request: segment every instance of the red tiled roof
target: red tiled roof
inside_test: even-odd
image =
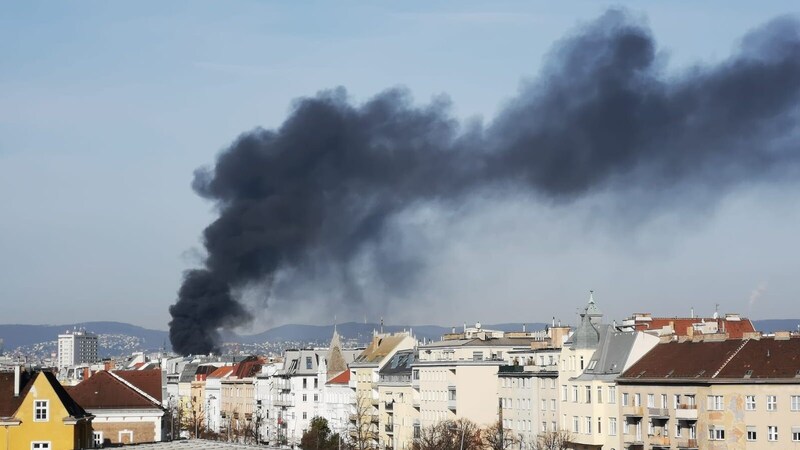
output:
[[[726,331],[731,339],[740,339],[744,337],[744,333],[755,332],[755,328],[750,320],[745,318],[738,320],[728,320],[723,317],[718,319],[697,317],[695,318],[653,318],[648,321],[637,321],[634,328],[638,331],[654,330],[672,326],[676,336],[688,336],[687,329],[692,327],[693,324],[701,323],[704,321],[707,323],[717,321],[719,332]]]
[[[223,378],[227,376],[231,373],[233,372],[234,368],[233,366],[225,366],[219,368],[208,375],[208,378]]]
[[[14,388],[15,376],[13,372],[4,372],[0,374],[0,417],[12,417],[18,408],[24,398],[23,392],[26,393],[30,389],[30,385],[33,378],[29,372],[21,372],[22,382],[19,397],[14,397]]]
[[[123,381],[115,377],[107,371],[100,371],[90,378],[83,381],[70,390],[70,394],[79,404],[88,409],[133,408],[160,408],[159,404],[154,402],[131,387]]]
[[[326,384],[348,384],[350,379],[350,372],[349,370],[345,370],[337,375],[330,379]]]
[[[118,371],[113,371],[116,375],[143,391],[160,402],[162,401],[162,371],[159,369],[152,369],[148,370],[140,370]]]
[[[260,358],[253,356],[249,356],[241,362],[235,366],[233,376],[239,379],[247,378],[252,377],[256,375],[260,372],[264,360]]]
[[[732,340],[709,342],[674,342],[659,344],[632,366],[620,377],[620,381],[634,381],[638,379],[659,379],[663,380],[680,379],[706,380],[719,379],[795,379],[800,373],[800,338],[780,340],[769,338],[762,339]]]

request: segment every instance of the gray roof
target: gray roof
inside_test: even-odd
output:
[[[200,364],[198,363],[187,363],[183,368],[180,375],[178,382],[190,382],[194,381],[196,372]]]
[[[278,374],[291,376],[300,375],[317,375],[320,362],[326,362],[326,358],[329,352],[329,349],[304,349],[302,350],[286,350],[284,354],[284,365],[282,370],[278,371]],[[346,364],[351,363],[360,352],[359,350],[341,350],[341,354]]]
[[[412,369],[412,365],[416,359],[416,351],[412,349],[406,350],[398,351],[384,367],[379,372],[381,375],[390,374],[411,373]]]
[[[602,379],[612,380],[620,374],[624,368],[636,339],[636,332],[622,332],[614,330],[611,326],[606,325],[601,328],[602,329],[600,340],[597,349],[590,360],[583,373],[575,379],[581,380]]]
[[[515,338],[504,337],[500,338],[491,338],[484,340],[478,338],[468,339],[458,339],[438,341],[419,346],[420,349],[458,347],[525,347],[530,348],[531,343],[537,342],[537,338]]]
[[[571,339],[572,342],[571,349],[588,349],[597,348],[600,338],[600,334],[598,330],[592,322],[590,316],[586,314],[581,314],[581,322]]]

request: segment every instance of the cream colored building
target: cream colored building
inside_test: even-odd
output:
[[[416,349],[398,351],[392,358],[379,372],[378,390],[379,396],[379,426],[380,442],[384,443],[386,449],[406,450],[412,448],[413,440],[414,425],[419,419],[419,412],[415,403],[415,394],[411,384],[412,366],[416,358]]]
[[[800,449],[800,337],[782,333],[775,337],[714,341],[677,341],[660,344],[618,378],[622,410],[626,420],[626,430],[621,441],[622,448],[723,449]]]
[[[373,448],[383,447],[387,444],[381,440],[380,425],[379,394],[378,390],[379,372],[392,358],[398,351],[413,349],[416,345],[416,341],[410,333],[402,332],[388,334],[376,333],[368,346],[350,365],[350,374],[349,387],[355,391],[355,413],[350,416],[350,439],[365,441]]]
[[[433,342],[419,347],[419,358],[414,364],[412,374],[412,385],[419,400],[419,427],[428,427],[444,420],[469,419],[483,428],[498,423],[500,410],[499,377],[500,367],[515,364],[515,352],[528,351],[543,340],[539,333],[505,333],[501,331],[483,329],[479,323],[461,333],[446,335],[442,341]]]

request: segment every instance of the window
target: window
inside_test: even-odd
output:
[[[473,354],[473,361],[482,361],[483,359],[483,352],[481,351],[474,351]]]
[[[628,406],[629,402],[629,394],[627,393],[622,393],[622,405],[624,406]]]
[[[572,402],[578,402],[578,386],[574,385],[572,387]]]
[[[34,421],[48,421],[49,413],[49,400],[34,400]],[[42,443],[48,445],[48,447],[40,447],[43,448],[49,448],[49,443]]]
[[[655,408],[655,398],[654,394],[648,394],[647,397],[647,406],[651,408]]]
[[[608,403],[613,404],[617,403],[616,402],[616,386],[609,386],[608,391]]]
[[[746,435],[747,441],[756,441],[757,439],[757,434],[756,427],[754,426],[747,426],[746,429]]]
[[[673,405],[674,409],[679,409],[680,407],[681,395],[679,394],[675,394],[674,396]]]
[[[668,408],[668,398],[666,394],[661,394],[661,408],[665,409]]]
[[[302,388],[305,389],[307,388],[307,380],[308,379],[304,378],[302,380]]]
[[[546,410],[547,403],[546,399],[542,399],[541,402],[541,410],[544,411]]]
[[[568,394],[567,392],[568,390],[567,385],[562,385],[562,401],[566,402],[568,398]]]
[[[777,441],[778,439],[778,430],[777,426],[768,426],[768,440],[771,441]]]
[[[314,394],[313,397],[314,402],[318,402],[318,394]]]
[[[598,403],[602,403],[602,386],[598,386],[597,389],[596,402]]]
[[[103,432],[98,431],[94,431],[93,434],[93,439],[94,447],[97,448],[101,448],[101,447],[103,443]]]
[[[792,395],[791,398],[791,411],[800,411],[800,395]]]
[[[310,357],[306,357],[306,369],[312,369],[312,357],[308,356]]]
[[[557,399],[551,399],[551,409],[552,411],[556,411],[556,405],[557,407],[556,400]]]
[[[756,408],[756,396],[754,395],[747,395],[745,399],[745,409],[751,411],[755,410]]]
[[[615,417],[610,417],[609,420],[609,430],[608,432],[610,436],[616,436],[617,432],[617,418]]]
[[[314,387],[315,389],[318,388],[318,381],[319,381],[316,377],[314,380]]]
[[[592,419],[590,416],[586,416],[588,417],[585,417],[585,433],[588,434],[592,434]]]
[[[541,432],[547,432],[547,423],[548,422],[545,421],[541,422]]]
[[[723,410],[723,396],[719,395],[709,395],[708,398],[708,410]]]
[[[307,412],[303,412],[302,415],[302,419],[307,419]]]
[[[32,442],[31,445],[31,449],[34,450],[47,450],[51,449],[51,447],[50,442],[44,442],[38,441],[40,442]]]
[[[725,438],[725,432],[724,428],[716,427],[714,428],[710,428],[709,431],[709,440],[724,440]]]
[[[679,421],[675,425],[675,437],[681,437],[682,435],[682,428]]]
[[[599,416],[597,419],[597,428],[596,433],[601,434],[602,434],[602,420]]]
[[[641,406],[641,394],[639,393],[635,393],[634,396],[634,406]]]
[[[577,416],[573,416],[573,423],[572,432],[574,433],[578,433],[579,431],[579,417]]]
[[[792,441],[795,442],[800,442],[800,427],[792,427]]]
[[[302,394],[302,401],[305,402],[307,401],[307,394]]]
[[[591,386],[585,386],[585,401],[586,403],[590,403],[592,402],[591,395],[592,397],[592,393]]]
[[[770,411],[776,411],[777,409],[777,400],[775,395],[768,395],[767,398],[767,410]]]

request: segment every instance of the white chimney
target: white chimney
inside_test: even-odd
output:
[[[20,366],[15,364],[14,369],[14,397],[19,397],[20,389],[20,380],[21,376],[20,371]]]

